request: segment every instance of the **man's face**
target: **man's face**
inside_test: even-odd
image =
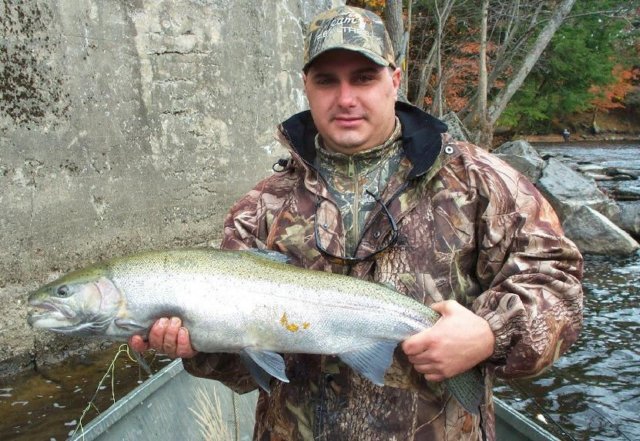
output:
[[[324,142],[325,148],[345,154],[352,154],[366,150],[381,144],[391,135],[395,125],[395,115],[394,108],[401,77],[400,69],[393,70],[378,65],[356,52],[345,50],[333,50],[320,55],[312,64],[304,77],[305,90],[314,122]]]

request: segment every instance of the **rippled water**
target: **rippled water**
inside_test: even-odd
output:
[[[547,427],[563,439],[588,440],[640,440],[640,254],[628,258],[590,257],[586,258],[584,283],[585,293],[584,328],[577,344],[547,372],[541,376],[531,380],[520,380],[500,385],[496,389],[497,395],[504,398],[514,407],[533,417],[541,414],[547,421]]]
[[[136,363],[123,354],[116,359],[111,372],[109,368],[119,350],[117,345],[101,352],[85,356],[73,357],[59,365],[41,368],[39,372],[28,371],[15,376],[0,378],[0,441],[66,440],[80,422],[85,424],[105,410],[116,400],[122,397],[147,378],[147,374],[141,371]],[[167,358],[147,360],[155,372],[168,362]],[[94,403],[81,421],[83,411],[93,399]],[[106,375],[105,381],[100,385],[100,380]]]
[[[542,143],[536,144],[536,148],[541,154],[548,153],[559,156],[562,161],[576,167],[581,164],[589,163],[603,167],[610,167],[630,171],[636,175],[640,175],[640,143],[636,142],[614,143],[591,142],[574,142],[567,144],[560,144],[556,143],[550,144]],[[613,181],[599,181],[598,185],[605,190],[617,188],[621,190],[631,190],[640,194],[640,180],[625,180]]]
[[[584,284],[585,294],[584,327],[579,340],[549,371],[533,380],[520,380],[498,386],[495,391],[517,409],[536,419],[540,414],[547,422],[547,427],[562,439],[589,440],[640,440],[640,254],[628,258],[586,257]],[[575,167],[587,163],[630,171],[634,174],[640,174],[640,142],[617,143],[573,142],[568,144],[540,144],[535,147],[541,152],[557,155],[565,162]],[[623,181],[598,181],[598,185],[605,191],[615,188],[640,193],[640,180]],[[623,204],[640,204],[636,201]]]

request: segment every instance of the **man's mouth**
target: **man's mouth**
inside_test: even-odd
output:
[[[334,121],[338,126],[346,128],[350,128],[358,126],[362,122],[364,118],[357,116],[334,116]]]

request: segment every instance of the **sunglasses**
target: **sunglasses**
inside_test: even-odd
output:
[[[373,198],[377,204],[379,204],[391,227],[391,235],[388,241],[379,249],[362,257],[356,257],[338,256],[331,253],[322,245],[320,238],[317,219],[318,217],[318,210],[323,201],[319,198],[316,199],[316,204],[314,222],[314,233],[315,245],[319,252],[331,263],[342,265],[354,265],[360,262],[374,260],[375,257],[386,251],[396,243],[398,239],[398,229],[397,224],[384,202],[370,191],[364,191]]]

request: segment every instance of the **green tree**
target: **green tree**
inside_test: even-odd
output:
[[[633,5],[629,1],[594,0],[577,2],[572,12],[563,25],[556,33],[549,46],[534,68],[521,88],[514,96],[499,121],[499,125],[511,127],[519,131],[547,131],[555,129],[553,122],[562,119],[575,112],[581,112],[591,109],[595,94],[590,90],[594,85],[601,86],[611,84],[616,80],[612,73],[615,64],[620,63],[628,65],[634,61],[630,36],[633,32],[627,19],[633,12]]]

